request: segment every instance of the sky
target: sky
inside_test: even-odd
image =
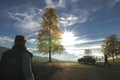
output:
[[[36,49],[37,42],[38,32],[40,29],[40,23],[42,20],[42,16],[45,12],[45,8],[50,7],[52,7],[56,9],[57,16],[59,17],[58,20],[58,27],[68,36],[67,39],[69,39],[63,42],[66,49],[65,53],[61,55],[55,54],[57,55],[53,55],[53,57],[61,59],[72,60],[74,60],[84,55],[84,50],[86,49],[90,49],[92,50],[92,54],[96,56],[102,56],[101,47],[102,44],[104,39],[111,34],[117,34],[118,38],[120,35],[120,0],[0,0],[0,46],[2,46],[10,48],[13,46],[13,42],[16,35],[23,35],[25,36],[27,40],[27,44],[26,45],[29,50],[35,54],[34,52]],[[71,34],[70,36],[66,34]]]

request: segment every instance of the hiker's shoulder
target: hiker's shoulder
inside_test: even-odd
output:
[[[13,51],[11,50],[13,49],[9,49],[9,50],[3,52],[4,57],[6,55],[11,55]]]
[[[29,51],[27,49],[26,53],[29,54],[32,58],[33,56],[33,54]]]

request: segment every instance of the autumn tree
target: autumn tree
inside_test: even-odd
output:
[[[85,49],[84,54],[87,56],[91,55],[92,51],[91,49]]]
[[[114,63],[115,61],[114,60],[114,56],[118,54],[118,49],[119,51],[118,47],[119,49],[119,42],[116,34],[111,34],[113,35],[110,35],[107,37],[105,39],[102,46],[103,52],[103,53],[108,55],[111,56],[112,56],[113,60]]]
[[[42,30],[41,28],[38,35],[38,51],[41,53],[45,54],[49,54],[49,62],[53,61],[51,59],[51,54],[60,53],[61,53],[65,50],[63,46],[60,42],[60,41],[62,37],[63,32],[59,29],[58,24],[58,16],[56,14],[56,9],[52,8],[46,8],[45,12],[42,17],[42,21],[41,26]]]
[[[116,47],[116,52],[115,56],[119,55],[120,53],[120,41],[118,41],[117,48]]]

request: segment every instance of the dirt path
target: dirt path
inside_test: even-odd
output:
[[[120,80],[120,68],[119,64],[117,67],[119,68],[106,68],[101,65],[91,65],[79,64],[76,62],[55,62],[57,63],[53,62],[55,63],[51,63],[41,64],[39,65],[39,69],[43,72],[39,72],[39,75],[37,75],[37,80]],[[39,71],[38,69],[37,71]]]

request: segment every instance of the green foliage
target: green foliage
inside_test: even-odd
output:
[[[52,39],[51,42],[51,52],[54,52],[51,54],[60,53],[61,53],[65,50],[62,44],[60,44],[58,39]],[[40,41],[38,47],[39,48],[38,51],[42,53],[47,54],[49,53],[49,46],[50,42],[49,41],[51,40],[47,39],[44,39]]]
[[[120,63],[120,58],[116,58],[114,59],[115,61],[116,62]],[[111,60],[109,60],[109,62],[114,62]]]
[[[118,43],[120,43],[118,39],[116,34],[113,34],[105,38],[104,42],[102,46],[103,51],[102,49],[103,54],[108,54],[106,55],[112,56],[114,62],[114,56],[120,54],[119,51],[120,53],[120,44]]]

